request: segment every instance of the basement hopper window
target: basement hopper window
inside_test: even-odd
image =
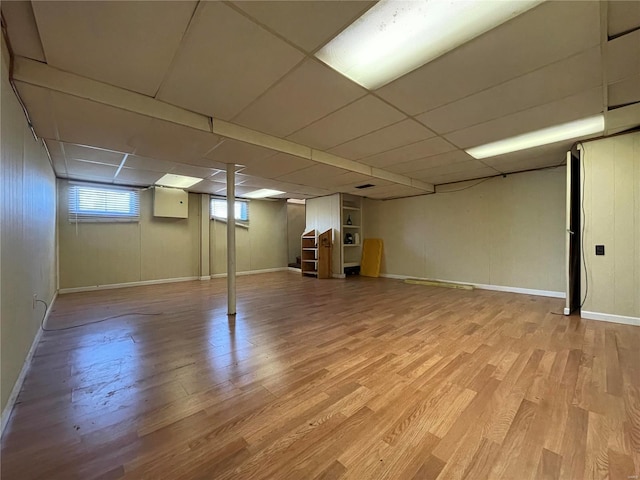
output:
[[[72,184],[69,188],[68,198],[69,206],[69,221],[73,223],[80,222],[138,222],[140,209],[139,202],[139,189],[96,185]]]
[[[211,197],[210,213],[211,219],[226,221],[227,219],[227,202],[225,198],[215,197]],[[242,200],[236,201],[234,206],[236,223],[241,222],[248,225],[249,219],[249,202]]]

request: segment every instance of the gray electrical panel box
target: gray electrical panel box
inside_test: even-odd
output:
[[[188,218],[188,193],[181,189],[161,187],[154,187],[154,202],[153,215],[156,217],[181,218]]]

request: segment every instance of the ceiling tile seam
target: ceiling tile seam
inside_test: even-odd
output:
[[[319,50],[329,41],[348,27],[355,21],[362,16],[365,10],[361,10],[358,14],[345,25],[341,27],[338,33],[334,34],[334,36],[328,39],[323,40],[321,44],[312,51],[308,52],[265,24],[254,17],[249,13],[238,7],[233,2],[227,1],[223,1],[223,3],[255,24],[269,33],[280,39],[302,53],[306,57],[315,58],[315,53]]]
[[[114,164],[107,163],[93,160],[89,160],[78,158],[76,158],[70,157],[69,160],[79,162],[85,163],[86,164],[99,165],[112,167],[116,167],[116,165]]]
[[[144,95],[74,74],[61,71],[50,66],[20,57],[16,57],[21,59],[19,64],[21,67],[16,76],[19,81],[80,98],[93,102],[131,112],[153,119],[158,119],[209,133],[223,136],[297,156],[321,163],[328,162],[312,158],[312,148],[301,144],[260,132],[222,120],[215,120],[211,125],[208,117],[163,102]],[[334,159],[339,159],[343,169],[359,172],[363,164],[348,159],[332,155]],[[81,87],[94,88],[93,95],[76,91]],[[201,120],[202,126],[195,126],[197,120]],[[186,118],[176,119],[175,115]],[[79,87],[78,82],[85,84]],[[207,127],[203,129],[205,122]],[[174,114],[173,118],[169,113]]]
[[[431,132],[434,133],[433,131],[422,124],[412,117],[407,117],[391,124],[383,126],[374,130],[356,137],[350,139],[346,141],[336,145],[330,148],[329,150],[341,147],[349,143],[363,138],[369,135],[374,134],[384,129],[392,127],[400,123],[410,120],[417,122],[420,126],[425,128]],[[360,161],[366,158],[384,153],[390,152],[390,151],[407,146],[412,145],[419,142],[428,140],[437,136],[435,133],[433,136],[426,138],[420,139],[414,142],[407,144],[394,147],[387,150],[377,152],[373,154],[358,158],[353,161]]]
[[[636,101],[627,102],[622,104],[610,105],[607,108],[607,112],[609,112],[622,108],[634,105],[636,105],[640,104],[640,100]]]
[[[179,52],[184,43],[195,17],[197,12],[201,9],[202,1],[198,0],[189,19],[182,35],[180,39],[175,48],[170,61],[164,74],[152,97],[156,100],[169,75],[173,70]]]
[[[35,25],[38,36],[38,40],[41,47],[41,50],[46,63],[48,64],[47,52],[46,52],[44,44],[39,30],[40,30],[38,19],[31,0],[28,1],[28,2],[31,13],[32,13]]]
[[[316,53],[321,49],[329,42],[338,36],[360,18],[367,11],[375,5],[378,0],[375,1],[375,2],[362,9],[356,14],[347,22],[342,26],[331,37],[326,39],[319,45],[308,54],[317,60]],[[327,66],[338,73],[335,69],[328,65],[318,59],[322,64]],[[355,82],[352,82],[359,86],[361,86]]]
[[[31,1],[29,1],[28,4],[31,11],[32,16],[34,20],[36,30],[38,37],[38,41],[45,62],[48,63],[47,55],[46,54],[39,29],[39,27],[37,19],[35,15],[35,12]]]
[[[608,111],[608,70],[607,66],[608,56],[608,2],[600,2],[600,34],[601,40],[600,45],[601,61],[602,69],[601,67],[602,81],[603,111],[604,112]]]
[[[375,153],[359,159],[356,161],[363,163],[367,160],[379,155],[391,153],[391,152],[412,146],[422,142],[425,142],[434,139],[439,138],[445,142],[455,147],[455,150],[463,150],[453,143],[442,136],[438,134],[437,135],[424,139],[423,139],[393,148],[388,150]],[[449,152],[441,152],[424,157],[420,157],[404,161],[399,163],[405,163],[418,160],[422,158],[427,158],[438,155],[443,154]]]
[[[232,2],[228,1],[222,1],[222,3],[261,28],[271,35],[288,44],[288,45],[302,53],[305,58],[310,55],[303,49],[289,40],[267,25],[261,22],[251,15],[238,7]],[[204,0],[209,1],[211,0]]]
[[[69,170],[67,162],[67,156],[65,148],[63,143],[59,141],[58,141],[60,149],[61,149],[63,157],[64,166],[65,170],[65,174],[67,175],[69,174]],[[57,129],[57,124],[56,126],[56,131]]]
[[[594,44],[583,49],[575,53],[562,58],[553,62],[548,63],[509,78],[501,82],[493,84],[485,88],[481,89],[447,102],[440,104],[414,115],[409,115],[412,117],[416,117],[433,111],[471,97],[478,94],[489,91],[494,88],[502,86],[510,82],[526,76],[553,65],[563,63],[588,51],[588,50],[597,48],[601,45]],[[419,122],[436,132],[440,134],[446,134],[446,132],[438,132],[422,122]]]
[[[285,140],[294,135],[295,135],[305,129],[312,126],[317,123],[338,112],[365,98],[371,92],[368,92],[363,95],[355,99],[328,113],[306,125],[286,135]],[[336,146],[331,146],[333,147],[328,147],[328,149],[334,148]]]
[[[265,96],[277,86],[280,84],[290,75],[296,70],[301,67],[308,59],[305,55],[299,62],[294,65],[279,78],[268,87],[252,101],[243,108],[235,115],[229,121],[233,122],[239,117],[248,109]],[[362,96],[366,95],[365,92]]]
[[[620,79],[609,82],[605,87],[609,87],[628,82],[630,80],[637,79],[635,78],[640,78],[640,72],[636,74],[633,73]],[[640,62],[640,57],[638,61]],[[640,82],[637,83],[640,84]]]
[[[469,162],[474,160],[484,163],[471,157],[468,159],[461,160],[450,162],[444,163],[443,165],[439,165],[434,167],[429,167],[417,168],[404,173],[404,175],[410,176],[413,173],[431,168],[438,168],[445,165],[452,165]],[[415,159],[399,163],[393,164],[393,166],[401,166],[405,164],[427,160],[431,158],[450,153],[451,152],[446,152],[438,154],[430,155],[426,157],[422,157]],[[494,168],[487,165],[485,164],[486,167]],[[461,149],[457,151],[462,151]]]
[[[607,27],[607,35],[608,41],[612,41],[616,39],[627,35],[633,33],[638,30],[640,30],[640,25],[631,28],[622,32],[612,35],[608,35],[608,24]],[[607,21],[608,19],[608,11],[607,13]]]
[[[598,88],[603,88],[602,84],[590,86],[584,89],[555,99],[547,102],[540,103],[512,111],[505,115],[501,115],[487,119],[477,123],[470,124],[458,129],[447,131],[437,134],[443,136],[447,135],[488,123],[512,115],[524,112],[535,108],[553,104],[553,103],[560,102],[569,98],[589,91]],[[422,124],[426,126],[425,122],[419,122]],[[432,127],[427,127],[432,130]]]
[[[461,150],[465,150],[471,147],[461,147],[453,141],[443,136],[457,133],[468,129],[473,128],[493,122],[496,120],[505,118],[510,115],[499,117],[500,118],[484,121],[479,123],[468,127],[466,127],[443,134],[441,136],[450,143],[454,145]],[[524,112],[533,108],[545,107],[561,101],[583,93],[598,89],[605,89],[605,86],[599,85],[588,89],[578,93],[564,97],[561,99],[548,102],[517,112],[514,112],[514,114]],[[602,110],[601,113],[602,113],[607,110]],[[522,133],[528,133],[527,131]]]
[[[114,175],[113,180],[115,181],[124,166],[126,161],[128,158],[129,154],[127,153],[125,153],[121,162]]]

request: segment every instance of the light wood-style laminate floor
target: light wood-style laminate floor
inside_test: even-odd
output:
[[[62,295],[58,299],[47,327],[60,328],[117,315],[132,314],[80,328],[44,333],[2,441],[2,480],[55,479],[442,479],[629,479],[640,473],[640,328],[550,314],[562,310],[564,300],[479,290],[469,291],[411,285],[388,279],[319,280],[288,272],[238,277],[238,316],[232,321],[226,315],[225,279]]]

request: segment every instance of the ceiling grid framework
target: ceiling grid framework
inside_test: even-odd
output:
[[[3,2],[1,8],[16,59],[15,80],[39,136],[46,140],[57,176],[146,186],[166,173],[179,173],[204,179],[189,190],[223,194],[225,177],[219,174],[228,162],[237,164],[240,195],[260,187],[284,191],[283,197],[305,198],[341,191],[376,198],[391,198],[431,193],[434,185],[559,165],[573,140],[475,161],[463,149],[598,113],[606,114],[608,134],[640,125],[640,2],[572,2],[548,1],[372,92],[364,89],[315,58],[314,54],[376,2],[161,2],[152,8],[142,2]],[[370,182],[376,186],[360,192],[355,186]],[[115,158],[125,159],[116,177]]]

